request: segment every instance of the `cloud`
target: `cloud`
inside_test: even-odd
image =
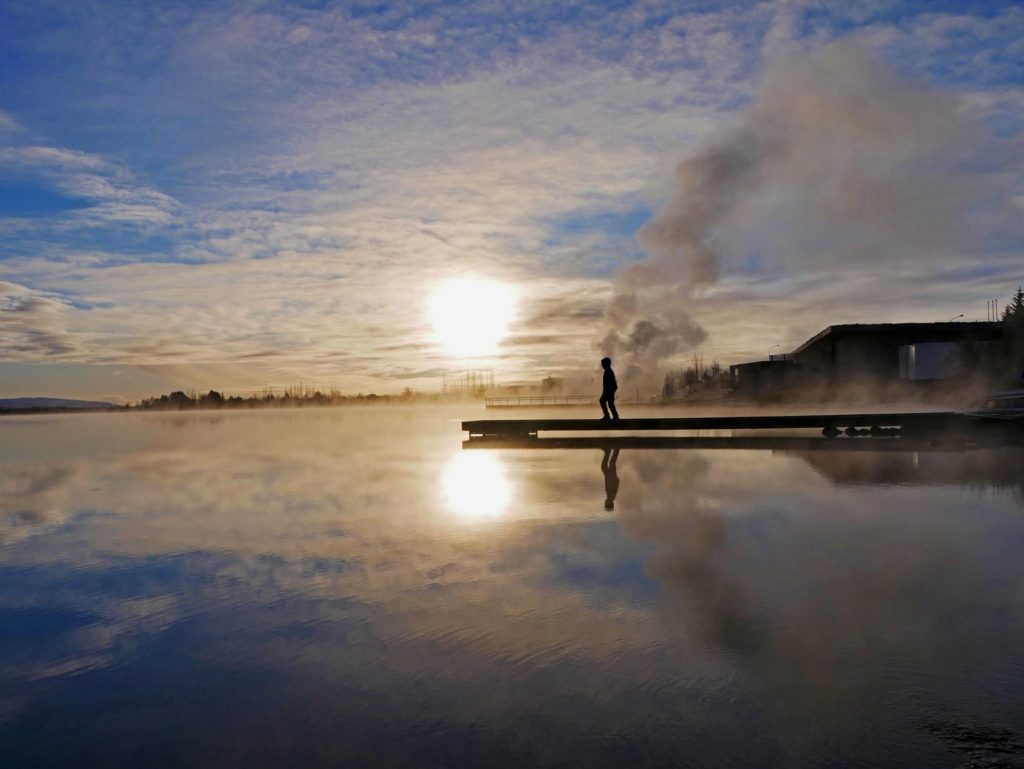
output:
[[[12,133],[21,130],[21,127],[17,120],[7,112],[0,110],[0,133]]]
[[[678,356],[697,345],[733,361],[776,342],[779,327],[796,338],[860,307],[893,319],[897,308],[944,314],[946,303],[981,305],[996,281],[905,300],[892,288],[910,278],[872,284],[865,275],[820,288],[814,296],[783,290],[810,284],[806,254],[847,273],[858,268],[830,243],[841,199],[829,185],[793,196],[808,175],[756,183],[701,242],[719,260],[647,259],[644,292],[659,269],[667,276],[657,306],[634,335],[630,319],[610,330],[597,317],[561,313],[576,302],[605,301],[613,289],[607,275],[643,256],[626,225],[639,210],[658,209],[673,196],[671,166],[717,137],[752,107],[765,59],[816,48],[848,31],[902,71],[936,77],[949,86],[942,51],[957,51],[956,88],[945,98],[1008,132],[1017,123],[1019,87],[994,65],[972,70],[964,38],[923,33],[944,21],[908,6],[881,14],[836,4],[762,3],[695,11],[635,4],[612,8],[467,3],[404,11],[391,4],[356,14],[348,7],[306,9],[268,2],[258,9],[218,6],[155,18],[147,8],[73,10],[54,18],[53,34],[44,41],[14,8],[5,17],[20,48],[39,64],[26,74],[35,96],[10,107],[28,128],[4,151],[5,166],[44,181],[90,205],[39,221],[3,221],[5,277],[58,292],[97,309],[73,315],[94,363],[233,365],[260,351],[280,352],[267,374],[285,382],[306,376],[345,387],[384,387],[392,372],[458,368],[468,364],[444,359],[422,316],[423,297],[436,281],[469,272],[507,281],[522,289],[523,313],[500,357],[498,378],[532,379],[565,367],[592,367],[595,339],[624,355]],[[986,246],[956,249],[950,236],[939,259],[1010,264],[1020,242],[1018,220],[995,191],[1019,186],[1020,168],[1003,162],[1001,188],[989,179],[967,229],[985,226]],[[999,25],[1014,22],[1013,11],[972,17],[972,37],[1012,60],[1012,41]],[[850,188],[878,210],[846,211],[853,218],[886,216],[872,166]],[[901,238],[922,235],[893,207],[887,227]],[[847,254],[870,249],[853,227],[839,228]],[[759,322],[729,308],[729,297],[757,305]],[[46,54],[58,41],[80,72]],[[650,255],[662,248],[654,228],[645,239]],[[515,338],[553,337],[551,344],[515,344]],[[986,173],[994,178],[1001,155],[994,153]],[[404,343],[424,351],[414,365]],[[822,224],[799,209],[820,209]]]
[[[65,215],[59,224],[66,228],[86,227],[93,228],[127,225],[151,227],[167,225],[172,222],[176,204],[171,197],[141,183],[123,166],[93,154],[59,147],[30,145],[0,148],[0,169],[12,170],[35,175],[49,181],[68,196],[86,201],[88,205]],[[47,226],[54,227],[54,221],[48,221]]]
[[[73,310],[67,302],[55,296],[34,291],[13,283],[0,281],[0,360],[70,359],[78,356],[83,350],[82,340],[67,329],[70,314]]]

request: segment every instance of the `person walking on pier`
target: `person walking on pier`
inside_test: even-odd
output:
[[[611,367],[611,359],[606,357],[601,360],[601,365],[604,370],[603,379],[603,387],[601,396],[599,402],[601,406],[603,414],[602,420],[607,420],[611,419],[615,420],[619,419],[615,404],[615,393],[617,389],[617,382],[614,372]]]

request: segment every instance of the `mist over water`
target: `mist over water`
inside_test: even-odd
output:
[[[877,439],[877,449],[842,451],[844,438],[800,448],[644,450],[556,449],[463,449],[458,420],[484,417],[483,410],[463,406],[10,417],[0,421],[0,753],[11,766],[655,766],[1016,766],[1024,749],[1024,488],[1020,445],[899,451],[898,441]]]

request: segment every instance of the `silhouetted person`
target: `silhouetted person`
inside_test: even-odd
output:
[[[604,370],[603,379],[603,387],[601,396],[599,401],[603,412],[603,420],[611,419],[618,420],[619,418],[615,405],[615,393],[617,390],[617,381],[614,373],[611,367],[611,359],[606,357],[601,360],[601,365]]]
[[[604,477],[606,499],[604,505],[605,511],[610,511],[614,510],[614,503],[619,487],[619,480],[616,465],[619,454],[619,448],[609,449],[605,448],[603,451],[603,456],[601,467]]]

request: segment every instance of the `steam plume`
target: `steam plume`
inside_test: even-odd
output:
[[[720,282],[723,257],[733,251],[753,251],[774,268],[792,272],[827,270],[875,261],[910,260],[958,242],[957,219],[970,193],[968,179],[957,170],[965,136],[953,101],[945,95],[895,74],[852,43],[836,43],[809,55],[778,62],[767,74],[756,102],[741,115],[738,124],[703,145],[676,166],[674,197],[637,235],[647,258],[622,270],[616,278],[616,293],[604,313],[610,329],[600,344],[603,354],[626,356],[627,369],[649,369],[668,356],[697,348],[708,335],[693,316],[703,296]]]

